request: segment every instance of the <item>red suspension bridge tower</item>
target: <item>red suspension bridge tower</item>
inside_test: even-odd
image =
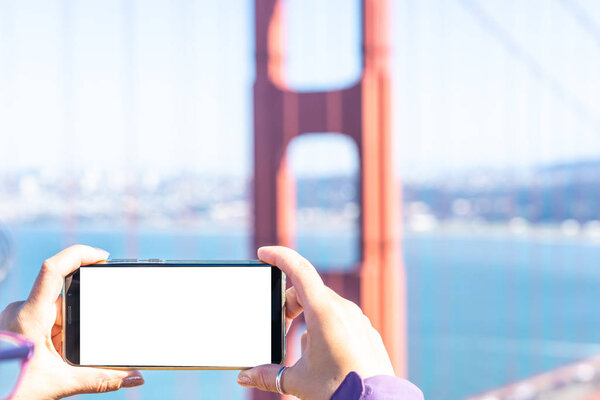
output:
[[[293,138],[305,133],[328,132],[345,134],[352,138],[357,145],[360,162],[358,187],[361,210],[360,229],[360,260],[352,272],[344,273],[329,273],[323,276],[327,284],[344,296],[357,301],[380,333],[391,356],[397,376],[406,376],[406,314],[405,275],[400,246],[401,224],[398,186],[392,172],[390,118],[390,77],[388,64],[389,52],[387,0],[362,0],[362,72],[360,80],[352,86],[344,89],[319,92],[297,92],[290,89],[284,80],[285,54],[283,0],[255,0],[256,52],[256,80],[254,88],[254,188],[255,246],[279,244],[293,247],[295,234],[295,189],[293,180],[289,174],[286,159],[287,146]],[[275,398],[271,394],[254,392],[253,399]],[[289,343],[298,337],[298,331],[291,330]],[[296,356],[288,352],[290,359]]]

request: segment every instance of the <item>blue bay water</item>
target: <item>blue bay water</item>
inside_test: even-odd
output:
[[[600,289],[600,247],[571,241],[533,240],[497,235],[430,234],[406,236],[403,245],[407,272],[409,348],[409,378],[422,388],[428,399],[458,399],[600,352],[600,311],[597,306]],[[11,230],[15,249],[14,264],[0,290],[0,307],[26,296],[42,261],[73,241],[108,249],[112,257],[226,259],[255,258],[248,233],[242,229],[221,230],[214,232],[189,230],[181,232],[139,229],[131,235],[118,228],[111,230],[81,229],[66,235],[61,225],[43,228],[18,227]],[[139,389],[83,397],[93,399],[244,399],[248,393],[235,383],[236,371],[145,371],[146,385]],[[350,268],[357,258],[356,239],[351,233],[324,234],[298,237],[298,249],[322,271],[335,267]]]

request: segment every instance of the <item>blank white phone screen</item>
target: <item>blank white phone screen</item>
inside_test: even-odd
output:
[[[107,366],[163,366],[248,367],[271,362],[271,267],[204,266],[198,267],[108,267],[90,266],[80,268],[80,364]]]

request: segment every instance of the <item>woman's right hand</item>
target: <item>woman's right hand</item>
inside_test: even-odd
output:
[[[295,251],[284,247],[263,247],[258,250],[258,256],[262,261],[277,266],[286,273],[293,286],[286,291],[286,308],[287,326],[303,312],[307,330],[302,336],[301,341],[302,355],[296,364],[286,369],[281,379],[281,386],[285,393],[304,399],[329,399],[349,372],[355,371],[364,379],[377,375],[394,375],[394,370],[379,333],[373,328],[369,320],[355,303],[343,298],[325,285],[314,267]],[[238,377],[238,383],[247,387],[253,387],[266,391],[277,392],[275,381],[281,365],[269,364],[242,371]]]

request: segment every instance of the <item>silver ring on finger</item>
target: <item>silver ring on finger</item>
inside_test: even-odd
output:
[[[282,395],[286,395],[286,394],[283,390],[281,385],[281,381],[283,373],[288,367],[286,366],[282,366],[282,367],[279,371],[276,378],[276,389],[278,393]]]

